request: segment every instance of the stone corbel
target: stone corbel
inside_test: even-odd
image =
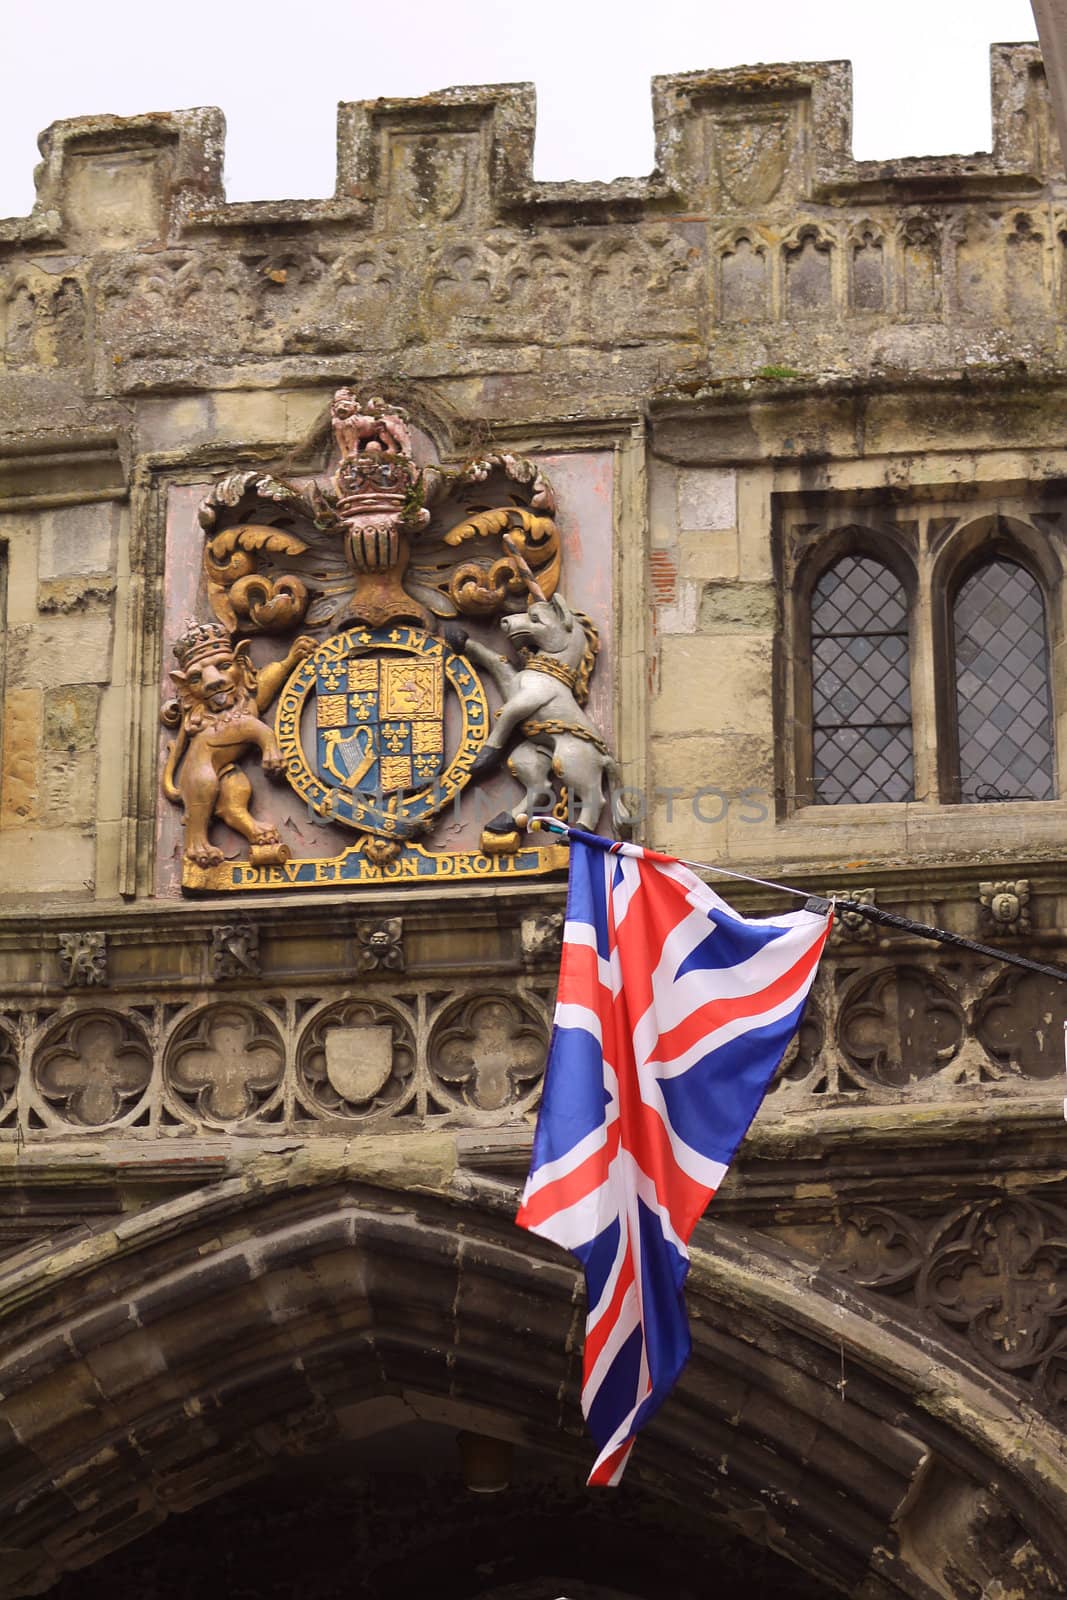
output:
[[[59,934],[59,956],[63,986],[67,988],[86,988],[106,985],[108,981],[107,937],[104,931],[79,931]]]
[[[258,928],[246,921],[217,926],[212,929],[210,957],[212,979],[216,982],[248,977],[257,978],[261,975]]]
[[[356,926],[357,956],[357,971],[365,973],[381,970],[401,972],[406,968],[403,947],[403,920],[398,918],[360,921]]]

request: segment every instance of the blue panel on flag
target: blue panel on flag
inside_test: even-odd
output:
[[[585,850],[572,855],[571,862],[567,913],[568,919],[589,924],[594,930],[597,952],[601,959],[607,960],[610,952],[606,898],[604,856]]]
[[[585,1274],[588,1304],[592,1307],[598,1304],[612,1268],[617,1258],[621,1231],[620,1223],[616,1218],[606,1229],[587,1244],[576,1247],[573,1252],[583,1264]]]
[[[601,1445],[605,1444],[616,1430],[620,1416],[625,1416],[633,1406],[641,1372],[644,1342],[641,1327],[636,1327],[622,1345],[586,1414],[587,1425],[594,1440]]]
[[[728,1164],[735,1153],[798,1026],[805,1001],[781,1019],[762,1028],[746,1032],[713,1050],[686,1071],[660,1080],[660,1088],[672,1126],[684,1130],[687,1144],[709,1159]]]
[[[556,1160],[602,1126],[609,1097],[603,1078],[603,1059],[600,1041],[583,1029],[557,1027],[553,1033],[547,1076],[552,1079],[552,1094],[546,1092],[534,1139],[534,1158],[539,1165]]]
[[[723,969],[735,966],[755,955],[767,945],[782,937],[785,929],[739,923],[715,911],[713,915],[714,924],[707,936],[686,955],[675,973],[676,980],[693,970]]]

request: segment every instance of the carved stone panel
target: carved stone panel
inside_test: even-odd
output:
[[[108,982],[107,949],[106,935],[103,931],[79,932],[59,934],[59,956],[64,986],[70,988],[84,988],[104,986]]]
[[[469,220],[477,190],[481,150],[480,134],[396,133],[386,137],[384,155],[387,200],[385,221],[387,226],[403,229],[421,225]]]
[[[166,1106],[178,1120],[200,1122],[213,1127],[233,1126],[253,1121],[273,1120],[280,1112],[284,1057],[282,1041],[274,1022],[262,1011],[247,1004],[232,1003],[203,1007],[181,1022],[169,1042],[164,1059],[164,1083]]]
[[[360,921],[356,927],[359,968],[361,972],[382,971],[403,971],[405,966],[403,946],[403,920],[399,917]]]
[[[887,1207],[857,1206],[848,1212],[831,1241],[826,1264],[862,1285],[910,1303],[921,1317],[964,1341],[985,1365],[1034,1383],[1059,1406],[1067,1400],[1067,1226],[1067,1212],[1061,1204],[1023,1197],[998,1197],[973,1201],[933,1219],[914,1217]]]
[[[330,1004],[317,1011],[306,1025],[297,1046],[297,1087],[302,1106],[314,1117],[363,1121],[393,1116],[414,1108],[416,1048],[409,1017],[397,1006],[374,1001],[352,1000]]]
[[[885,967],[856,984],[843,1002],[839,1023],[839,1039],[850,1068],[860,1083],[900,1088],[933,1075],[949,1064],[958,1052],[964,1040],[964,1025],[960,1006],[945,983],[923,968],[904,966]]]
[[[94,1009],[73,1013],[51,1027],[35,1051],[32,1066],[33,1085],[47,1119],[79,1128],[99,1128],[130,1117],[137,1110],[151,1079],[151,1051],[141,1028],[129,1017]]]
[[[1062,1214],[1038,1203],[1018,1198],[977,1205],[944,1226],[931,1240],[916,1285],[918,1304],[963,1332],[988,1362],[1007,1371],[1030,1367],[1061,1335],[1067,1310],[1067,1232]]]
[[[720,208],[725,209],[747,209],[768,204],[779,194],[793,158],[794,118],[788,106],[774,107],[769,105],[764,112],[756,115],[749,109],[715,117],[709,127],[714,175],[717,180]]]
[[[246,921],[218,926],[212,930],[210,957],[212,978],[218,982],[241,978],[258,977],[260,972],[258,928]]]
[[[830,942],[834,946],[854,943],[869,944],[877,941],[877,929],[875,924],[867,919],[859,912],[839,905],[835,910]],[[876,892],[872,887],[848,890],[848,898],[860,904],[872,905],[876,904]]]
[[[1025,936],[1031,931],[1030,884],[1028,879],[988,881],[979,884],[979,901],[982,914],[983,931],[986,935],[1001,936]]]
[[[802,227],[786,246],[784,256],[787,313],[794,318],[809,318],[826,315],[831,309],[833,296],[832,246],[829,240],[814,226]]]
[[[522,1110],[533,1103],[544,1067],[548,1036],[543,1019],[521,997],[487,993],[444,1009],[431,1034],[430,1063],[434,1098],[443,1106],[467,1107],[486,1114]]]
[[[524,918],[521,925],[521,944],[524,961],[530,964],[558,962],[561,955],[565,917],[563,910],[539,913]]]
[[[1004,973],[995,984],[989,997],[980,1009],[977,1024],[978,1037],[995,1061],[1005,1068],[1031,1078],[1054,1078],[1064,1072],[1064,1025],[1067,1021],[1067,986],[1052,978],[1017,970]]]
[[[766,245],[753,235],[739,233],[724,246],[719,261],[719,320],[726,322],[758,322],[766,320],[769,314],[769,259]]]

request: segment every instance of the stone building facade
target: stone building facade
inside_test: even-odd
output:
[[[584,185],[532,181],[533,91],[514,85],[339,107],[337,192],[330,201],[226,204],[222,190],[223,122],[216,110],[60,122],[42,136],[35,211],[0,227],[0,545],[3,621],[0,847],[0,1596],[188,1593],[436,1594],[456,1600],[676,1600],[705,1593],[817,1597],[1050,1597],[1067,1592],[1067,1160],[1062,1107],[1064,992],[1057,982],[840,918],[800,1035],[723,1191],[697,1231],[690,1291],[695,1357],[612,1500],[581,1490],[589,1455],[577,1403],[582,1295],[572,1262],[512,1228],[547,1042],[566,882],[560,854],[521,860],[458,822],[447,869],[402,871],[419,847],[359,846],[360,869],[290,864],[352,860],[352,834],[249,763],[250,808],[276,841],[242,839],[215,817],[202,861],[161,788],[171,735],[159,722],[185,620],[220,626],[233,575],[209,588],[202,552],[221,527],[266,585],[237,619],[258,676],[290,646],[252,615],[284,594],[240,526],[315,543],[266,483],[322,495],[342,479],[330,401],[340,386],[406,413],[416,469],[471,486],[470,463],[496,462],[496,507],[536,514],[534,473],[552,484],[564,593],[599,630],[590,712],[618,761],[634,837],[665,850],[875,905],[1053,963],[1067,961],[1067,542],[1067,188],[1036,50],[993,49],[994,150],[989,155],[873,163],[851,159],[848,64],[799,64],[662,78],[653,85],[658,161],[651,178]],[[739,883],[738,908],[767,914],[782,897]],[[486,1500],[464,1488],[481,1473],[511,1487]],[[489,793],[515,810],[515,783],[498,771]]]

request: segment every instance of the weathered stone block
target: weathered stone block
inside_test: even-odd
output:
[[[138,151],[115,151],[72,155],[68,163],[67,216],[72,232],[106,250],[134,242],[146,242],[159,237],[163,221],[163,209],[158,162],[153,153]]]
[[[96,763],[95,752],[85,752],[48,756],[41,759],[39,819],[48,827],[90,824],[94,818],[96,795],[95,769]]]
[[[0,833],[0,893],[23,900],[27,894],[44,895],[73,890],[82,895],[93,887],[94,847],[92,838],[86,829],[8,828],[4,817]]]
[[[662,641],[660,694],[651,707],[652,735],[739,732],[772,735],[771,689],[772,683],[770,639],[743,639],[729,635],[666,638]]]
[[[737,476],[734,472],[717,468],[683,470],[677,478],[678,527],[688,530],[722,530],[735,528],[737,524]]]
[[[692,797],[701,790],[715,788],[736,799],[760,789],[766,804],[774,773],[774,744],[769,738],[738,733],[652,739],[652,771],[654,784],[664,790],[678,791],[669,809],[679,817],[691,809]],[[657,798],[666,801],[666,794]]]
[[[43,698],[43,742],[45,750],[74,752],[92,750],[96,746],[98,712],[100,696],[98,686],[89,684],[75,684],[47,690]]]
[[[117,587],[116,579],[98,575],[46,580],[37,586],[37,610],[42,613],[68,614],[74,611],[109,607]]]
[[[778,615],[774,585],[753,583],[722,584],[710,583],[705,586],[700,599],[698,623],[700,631],[715,634],[746,632],[772,632]]]
[[[113,566],[118,507],[113,501],[58,508],[41,517],[38,559],[38,576],[42,581],[80,576],[107,574]]]
[[[773,577],[771,510],[772,476],[768,471],[741,474],[738,493],[739,570],[741,578],[747,581],[768,581]]]
[[[4,827],[20,827],[37,818],[39,802],[41,733],[41,696],[38,690],[10,689],[5,696],[4,707],[2,762],[0,769],[0,824]]]
[[[69,616],[40,622],[35,627],[21,626],[10,631],[9,638],[8,682],[18,688],[48,689],[75,684],[104,684],[110,680],[112,631],[110,617],[98,614],[73,614]]]
[[[698,582],[731,581],[739,576],[739,545],[737,532],[733,528],[726,530],[709,530],[683,533],[678,536],[677,544],[680,577]]]

